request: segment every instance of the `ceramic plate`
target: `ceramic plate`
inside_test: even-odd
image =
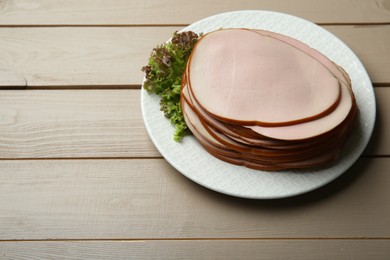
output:
[[[260,171],[230,164],[217,159],[204,150],[193,136],[186,137],[179,143],[173,140],[174,128],[159,110],[159,97],[142,90],[141,95],[142,112],[146,128],[155,146],[166,160],[181,173],[195,182],[212,190],[233,196],[256,199],[272,199],[289,197],[308,192],[327,184],[341,175],[358,159],[369,141],[374,127],[376,110],[374,91],[368,75],[363,65],[352,51],[339,39],[324,29],[310,22],[300,18],[285,14],[267,11],[236,11],[212,16],[196,22],[182,30],[192,30],[198,33],[204,33],[222,28],[249,28],[269,30],[287,35],[297,39],[320,51],[342,67],[349,73],[360,112],[358,120],[358,126],[346,144],[338,161],[324,168],[315,168],[307,170],[293,170],[274,172]]]

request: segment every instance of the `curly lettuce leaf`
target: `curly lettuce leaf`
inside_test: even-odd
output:
[[[173,137],[174,141],[181,141],[182,138],[190,133],[183,116],[180,103],[180,91],[181,83],[188,59],[195,44],[200,37],[201,36],[191,31],[180,32],[182,33],[175,32],[171,40],[156,47],[152,51],[147,65],[142,68],[142,70],[145,74],[145,80],[143,86],[149,93],[153,93],[158,95],[161,97],[160,104],[160,109],[175,127],[175,131]]]

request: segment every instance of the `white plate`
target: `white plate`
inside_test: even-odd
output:
[[[277,172],[258,171],[230,164],[217,159],[204,150],[192,136],[184,138],[182,142],[178,143],[173,140],[174,128],[159,109],[159,97],[142,90],[141,95],[142,112],[146,128],[154,144],[161,154],[171,165],[188,178],[203,186],[216,191],[233,196],[256,199],[273,199],[293,196],[314,190],[334,180],[346,171],[359,157],[370,139],[374,126],[376,113],[375,100],[372,84],[364,67],[356,56],[341,40],[322,28],[312,23],[297,17],[280,13],[265,11],[236,11],[212,16],[199,21],[183,29],[204,33],[221,28],[252,28],[269,30],[293,37],[320,51],[341,66],[349,73],[360,112],[358,120],[358,126],[345,146],[340,159],[327,167],[307,170],[293,170]]]

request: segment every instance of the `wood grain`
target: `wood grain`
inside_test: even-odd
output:
[[[48,90],[36,90],[32,91],[7,91],[0,93],[0,158],[32,158],[107,157],[134,157],[159,156],[146,132],[140,110],[140,90],[77,90],[73,91],[65,90],[52,91]]]
[[[34,28],[0,28],[0,70],[7,70],[9,75],[13,72],[16,76],[10,77],[9,83],[5,78],[0,81],[3,86],[15,86],[15,77],[26,79],[21,84],[30,87],[55,87],[106,86],[110,87],[139,85],[142,81],[143,75],[140,68],[146,64],[152,48],[168,39],[174,31],[183,27],[72,27]],[[390,83],[390,74],[388,70],[390,66],[390,44],[390,25],[376,26],[324,26],[351,47],[366,67],[374,83]]]
[[[54,4],[49,0],[20,0],[16,1],[4,0],[0,2],[0,25],[7,25],[123,25],[170,24],[188,24],[208,16],[227,11],[242,10],[268,10],[288,13],[297,16],[319,23],[390,23],[390,6],[387,0],[337,0],[321,1],[299,0],[292,3],[288,0],[266,0],[258,1],[244,0],[224,1],[220,0],[214,1],[203,0],[199,1],[183,0],[185,1],[165,0],[144,1],[140,0],[118,0],[110,1],[110,5],[104,0],[87,0],[81,1],[73,0],[61,1]]]
[[[152,143],[145,129],[141,113],[140,102],[140,90],[9,90],[0,93],[0,158],[81,158],[146,157],[159,157],[160,155]],[[365,154],[370,156],[381,155],[390,155],[390,136],[386,133],[390,132],[390,118],[386,115],[390,114],[390,105],[387,101],[390,97],[390,87],[380,87],[375,89],[377,100],[378,118],[376,128],[370,145]]]
[[[23,76],[19,75],[18,74],[18,73],[14,71],[10,71],[6,69],[0,69],[0,90],[3,88],[7,87],[10,88],[21,88],[25,87],[27,83]]]
[[[281,200],[266,201],[241,199],[227,196],[206,189],[194,183],[176,171],[164,159],[95,160],[22,160],[0,161],[1,176],[0,187],[0,224],[1,228],[0,240],[31,239],[161,239],[172,238],[176,239],[201,238],[205,239],[242,238],[335,238],[390,238],[390,209],[388,205],[390,178],[387,170],[390,166],[390,158],[368,158],[360,160],[346,173],[336,181],[316,191],[302,196]]]
[[[384,259],[390,255],[390,240],[333,240],[329,241],[303,240],[294,241],[288,240],[231,240],[225,241],[218,240],[194,241],[181,240],[165,241],[144,241],[113,241],[46,242],[0,242],[0,255],[8,259],[53,259],[57,260],[64,259],[136,259],[266,259],[290,259],[309,260],[348,259],[353,255],[355,260]]]
[[[140,68],[146,64],[150,53],[155,46],[167,40],[178,27],[144,28],[121,28],[97,27],[99,28],[0,28],[0,68],[24,77],[28,86],[45,86],[50,85],[55,86],[72,85],[77,87],[83,85],[98,87],[100,85],[108,85],[114,87],[118,85],[139,85],[142,81],[143,75]],[[0,83],[7,86],[8,84],[4,78]]]

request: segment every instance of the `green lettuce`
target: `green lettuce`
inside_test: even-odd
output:
[[[200,37],[201,36],[191,31],[180,32],[182,33],[174,32],[172,39],[170,41],[157,46],[152,51],[147,65],[142,68],[142,70],[145,74],[145,80],[143,86],[145,90],[150,93],[155,93],[161,97],[160,104],[160,109],[175,127],[175,131],[173,137],[174,141],[181,141],[182,138],[190,133],[183,116],[180,103],[180,92],[182,77],[184,73],[188,59],[195,44]]]

